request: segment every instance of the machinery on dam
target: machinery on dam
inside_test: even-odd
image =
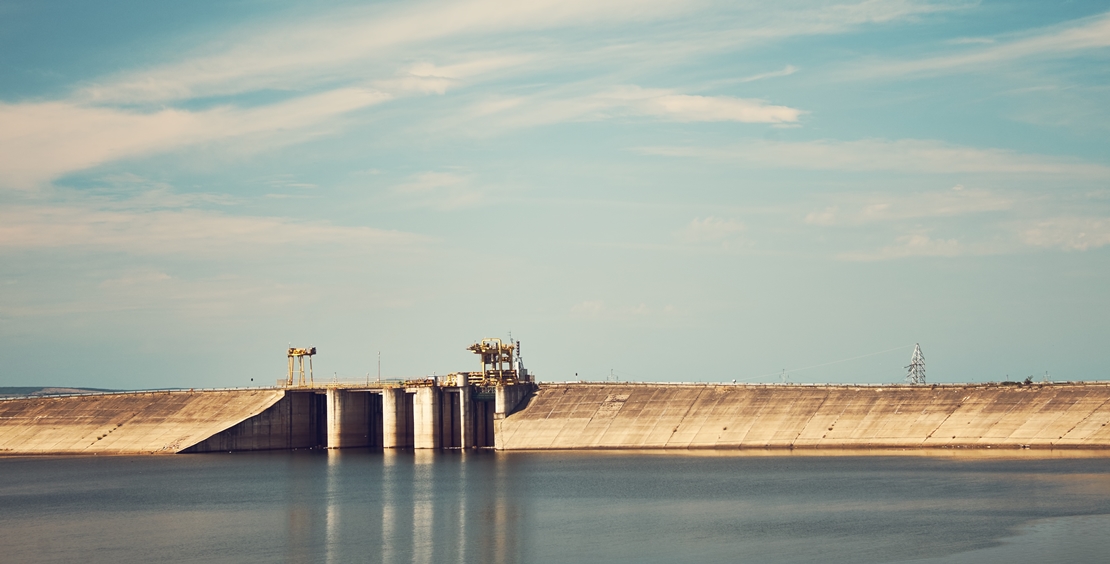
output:
[[[519,352],[520,345],[519,341],[507,344],[498,338],[487,338],[466,348],[480,356],[482,367],[481,372],[468,372],[466,376],[470,384],[484,386],[512,384],[529,381],[527,371],[520,359]],[[514,352],[516,352],[516,361],[514,364]]]
[[[294,386],[294,368],[295,360],[299,361],[299,386],[306,387],[304,362],[304,358],[308,356],[309,362],[309,385],[314,384],[314,378],[312,374],[312,358],[316,353],[316,347],[302,348],[295,348],[291,347],[287,349],[288,363],[288,374],[286,386]]]

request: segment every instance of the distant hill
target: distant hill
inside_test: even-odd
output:
[[[87,388],[61,387],[6,387],[0,386],[0,398],[21,397],[34,397],[48,395],[71,394],[107,392],[113,392],[118,390]]]

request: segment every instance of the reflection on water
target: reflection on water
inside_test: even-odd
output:
[[[894,562],[924,559],[931,563],[1087,561],[1110,548],[1103,534],[1110,524],[1110,467],[1108,459],[1012,459],[965,457],[820,457],[590,452],[529,453],[375,451],[370,450],[158,457],[32,458],[0,459],[0,545],[4,562],[148,562],[154,560],[221,562],[329,562],[370,561],[420,563],[465,562],[671,562],[681,560],[716,562]]]

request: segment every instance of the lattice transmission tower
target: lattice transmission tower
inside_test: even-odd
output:
[[[906,366],[908,370],[906,380],[909,384],[922,385],[926,384],[925,361],[919,344],[915,344],[915,349],[912,356],[910,365]]]

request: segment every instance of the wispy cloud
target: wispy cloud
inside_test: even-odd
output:
[[[497,116],[504,128],[631,115],[683,122],[797,123],[805,111],[756,99],[625,86],[631,69],[675,65],[701,53],[800,35],[841,33],[863,25],[895,21],[959,7],[959,2],[920,0],[827,1],[771,10],[759,2],[721,4],[713,1],[621,0],[610,2],[544,0],[509,5],[491,0],[469,0],[461,2],[405,4],[332,10],[313,18],[255,23],[185,51],[177,60],[99,77],[76,87],[72,95],[59,100],[0,104],[0,186],[27,188],[66,173],[123,158],[167,151],[212,140],[279,131],[286,141],[303,138],[303,131],[343,113],[398,97],[443,93],[493,77],[531,77],[588,66],[598,79],[595,90],[563,89],[551,96],[488,96],[471,114]],[[663,38],[616,34],[612,39],[555,44],[537,40],[536,33],[571,28],[622,29],[630,24],[672,21]],[[262,92],[288,95],[287,102],[258,106],[249,95]],[[215,99],[231,100],[228,104],[204,110],[173,108],[186,102],[210,103]],[[789,65],[782,70],[746,78],[752,80],[790,74],[797,69]],[[707,31],[703,17],[711,12],[718,18]],[[626,70],[612,74],[614,64]]]
[[[587,317],[594,317],[599,316],[606,311],[606,307],[604,301],[600,300],[586,300],[572,305],[569,312],[573,315]]]
[[[341,226],[319,221],[299,221],[277,217],[239,216],[200,209],[153,210],[106,207],[97,203],[52,205],[6,205],[0,208],[0,250],[68,248],[162,256],[185,255],[208,257],[248,255],[260,249],[298,248],[325,245],[363,251],[387,250],[400,247],[419,248],[430,242],[429,238],[409,233],[358,226]]]
[[[740,79],[738,82],[744,83],[778,77],[793,75],[798,69],[792,65],[786,65],[782,70],[763,73],[750,76]]]
[[[409,202],[419,206],[428,207],[444,210],[449,210],[472,206],[481,203],[486,195],[484,191],[476,187],[469,176],[453,172],[425,172],[413,176],[407,181],[392,188],[394,192],[406,198]]]
[[[1110,245],[1110,219],[1103,217],[1074,217],[1056,217],[1034,222],[1033,224],[1020,229],[1021,238],[1028,245],[1045,248],[1056,248],[1072,251],[1084,251]]]
[[[676,234],[680,240],[689,243],[718,243],[734,241],[745,231],[745,226],[740,222],[730,219],[724,219],[711,216],[704,218],[695,218]]]
[[[912,75],[916,76],[955,71],[963,71],[1023,59],[1071,56],[1082,52],[1110,47],[1110,12],[1042,29],[1035,32],[1015,37],[966,39],[955,43],[975,47],[961,53],[911,60],[870,63],[849,73],[850,76],[872,76],[879,77]]]
[[[482,101],[471,109],[472,119],[496,119],[504,127],[521,127],[577,121],[590,121],[634,117],[650,117],[668,121],[685,122],[726,122],[779,124],[797,122],[806,111],[795,108],[771,104],[763,100],[739,98],[727,96],[705,96],[684,94],[673,90],[648,88],[632,85],[627,85],[589,94],[545,93],[527,97],[499,98]]]
[[[948,217],[969,214],[1007,210],[1013,207],[1013,198],[985,190],[972,190],[956,186],[960,189],[910,194],[884,193],[866,194],[847,194],[831,198],[837,202],[821,210],[807,213],[804,218],[805,223],[823,226],[854,225],[922,218]]]
[[[893,244],[885,246],[875,251],[861,251],[841,253],[837,255],[838,259],[850,261],[876,261],[915,257],[952,257],[975,252],[963,245],[957,239],[934,239],[925,234],[912,234],[899,237]]]
[[[491,0],[472,0],[460,2],[419,3],[390,7],[373,7],[333,11],[312,19],[266,26],[216,44],[177,63],[125,73],[89,85],[82,90],[83,98],[100,103],[137,103],[182,100],[198,97],[228,95],[267,89],[298,90],[307,82],[332,79],[368,61],[401,56],[395,49],[436,42],[451,37],[462,38],[469,35],[549,29],[568,26],[657,19],[697,9],[700,4],[670,0],[618,0],[606,3],[583,0],[542,0],[520,3],[507,3]]]
[[[924,0],[882,0],[809,2],[797,9],[771,10],[762,2],[736,2],[657,0],[617,0],[602,2],[587,0],[543,0],[509,3],[493,0],[469,0],[457,2],[422,2],[329,11],[318,17],[237,30],[234,35],[187,54],[182,60],[139,70],[126,71],[86,84],[78,99],[99,103],[161,103],[264,90],[302,90],[306,84],[344,80],[383,79],[382,72],[394,60],[406,60],[414,50],[438,45],[442,57],[467,57],[477,37],[525,35],[506,44],[513,57],[534,57],[540,46],[534,41],[536,33],[572,27],[592,27],[666,20],[676,23],[681,37],[685,18],[696,20],[703,29],[709,13],[718,23],[713,34],[699,28],[699,41],[671,37],[586,47],[593,59],[606,52],[608,57],[649,49],[669,58],[677,52],[735,49],[738,43],[773,40],[778,38],[842,32],[872,23],[884,23],[963,7],[967,2]],[[458,67],[453,75],[411,73],[422,80],[402,80],[402,87],[438,91],[455,81],[488,69]],[[565,52],[547,54],[547,64],[564,56]]]
[[[445,94],[448,90],[464,85],[465,81],[496,71],[526,63],[531,58],[526,55],[493,55],[486,57],[478,57],[444,66],[438,66],[429,62],[418,63],[399,72],[392,78],[373,80],[374,87],[393,94],[400,95],[413,93],[424,94]]]
[[[0,186],[26,189],[70,171],[78,170],[116,159],[159,152],[201,143],[267,133],[296,131],[319,125],[338,115],[386,101],[391,96],[374,90],[344,88],[256,108],[240,108],[229,106],[195,112],[178,109],[166,109],[148,113],[111,108],[82,106],[66,102],[34,102],[15,104],[0,104],[0,153]]]
[[[826,170],[863,171],[894,171],[918,173],[992,173],[1064,175],[1105,178],[1110,176],[1110,167],[1085,162],[1073,158],[1026,154],[1000,149],[967,147],[930,140],[889,140],[870,139],[858,141],[753,142],[724,147],[647,147],[640,150],[649,154],[741,162],[748,166]]]
[[[669,118],[678,121],[725,122],[729,121],[748,123],[789,123],[796,122],[804,111],[793,108],[769,104],[762,100],[736,98],[724,96],[701,96],[674,94],[649,95],[645,97],[633,96],[629,100],[635,102],[633,106],[648,114]]]
[[[253,317],[270,314],[279,309],[318,302],[322,296],[319,290],[300,284],[281,283],[243,275],[227,274],[212,276],[187,276],[147,267],[136,267],[115,272],[95,286],[80,288],[80,294],[54,295],[47,299],[33,290],[25,287],[20,294],[0,294],[0,316],[41,320],[45,317],[61,316],[75,318],[90,314],[99,316],[107,313],[140,311],[146,314],[170,312],[178,319],[206,319],[241,320],[245,316]]]

